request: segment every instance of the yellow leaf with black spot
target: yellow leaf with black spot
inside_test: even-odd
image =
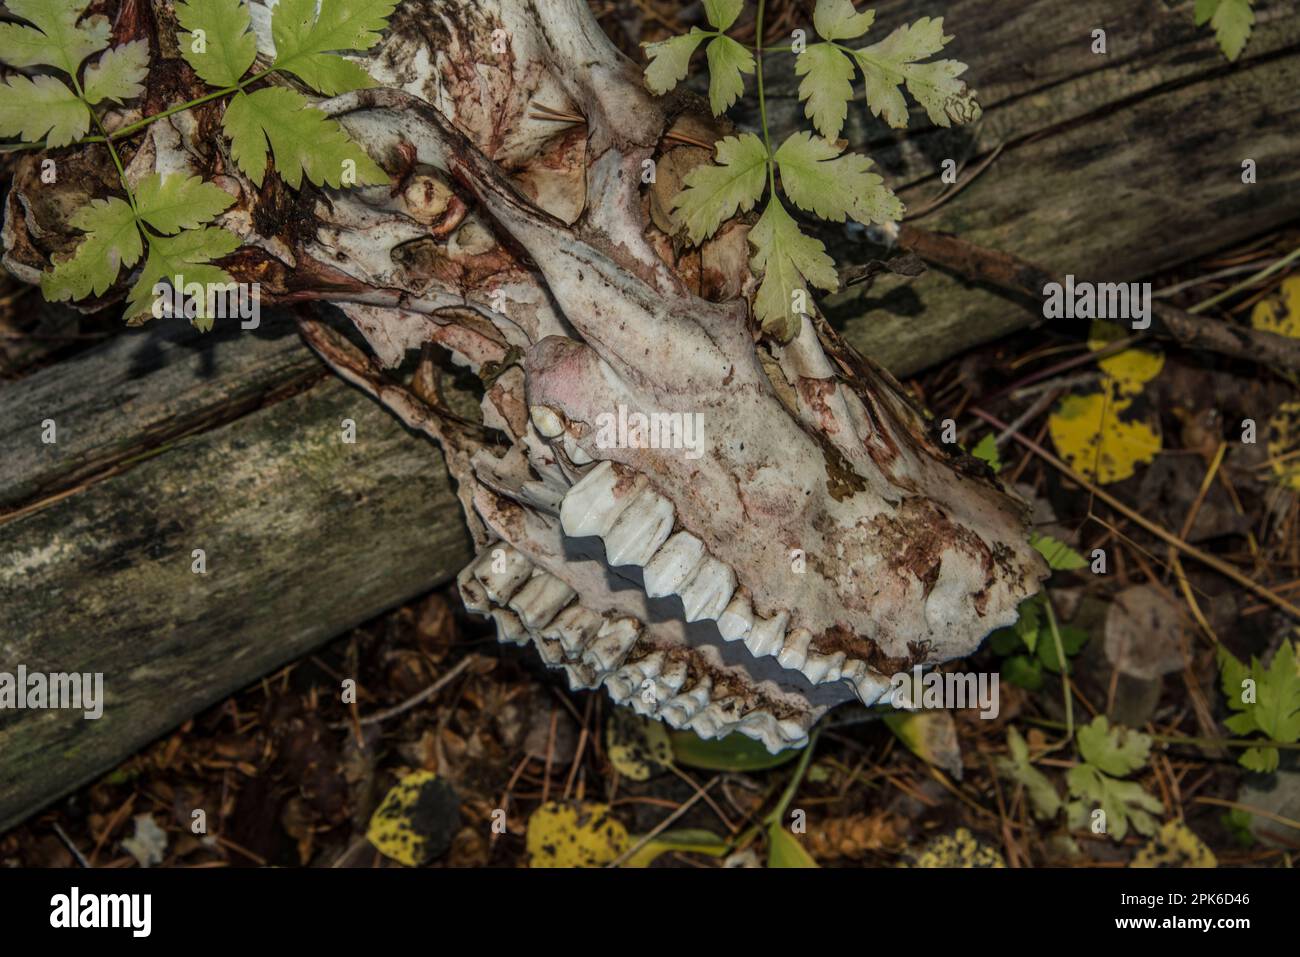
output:
[[[1002,868],[1006,866],[1001,853],[991,845],[981,842],[966,828],[958,828],[950,835],[941,835],[930,842],[918,853],[913,855],[910,861],[899,865],[922,868]]]
[[[672,764],[673,756],[672,747],[666,730],[661,722],[640,716],[625,708],[614,708],[606,727],[606,752],[611,762],[621,775],[635,781],[644,781]]]
[[[1300,338],[1300,276],[1293,276],[1284,280],[1274,292],[1257,303],[1252,310],[1251,323],[1254,328],[1294,338]]]
[[[1130,409],[1133,400],[1119,397],[1120,387],[1114,380],[1105,379],[1102,393],[1066,396],[1049,418],[1049,431],[1058,452],[1075,471],[1104,485],[1124,480],[1132,476],[1139,465],[1149,464],[1161,450],[1161,436],[1153,424],[1123,415]]]
[[[1157,377],[1164,365],[1164,354],[1140,349],[1126,349],[1098,361],[1098,366],[1107,377],[1117,385],[1119,394],[1130,395],[1137,394],[1149,382]],[[1099,351],[1126,337],[1128,333],[1118,324],[1103,320],[1096,320],[1091,324],[1088,345],[1092,351]]]
[[[629,835],[624,825],[611,815],[609,805],[592,802],[559,802],[551,801],[540,806],[529,818],[526,836],[526,844],[530,868],[592,868],[607,865],[624,853],[630,845]]]
[[[1187,868],[1217,868],[1217,860],[1214,854],[1184,822],[1171,820],[1164,824],[1158,834],[1149,841],[1136,855],[1129,866],[1135,868],[1160,867]]]
[[[389,791],[369,822],[367,838],[382,854],[407,866],[419,866],[439,856],[447,850],[459,825],[459,799],[450,785],[429,771],[417,771],[406,775]]]
[[[1281,404],[1269,420],[1267,446],[1268,456],[1274,473],[1281,483],[1294,490],[1300,491],[1300,402],[1292,401]]]

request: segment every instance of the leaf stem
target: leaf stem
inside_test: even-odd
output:
[[[767,153],[767,165],[768,183],[773,199],[776,200],[775,173],[766,106],[764,82],[764,62],[763,37],[765,10],[765,0],[758,0],[756,19],[755,53],[758,105],[764,145]]]

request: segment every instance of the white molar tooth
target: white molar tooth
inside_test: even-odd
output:
[[[683,708],[674,702],[664,705],[660,712],[660,717],[671,727],[675,729],[682,729],[689,719]]]
[[[592,463],[594,460],[577,442],[572,435],[566,432],[562,441],[566,454],[571,462],[578,467]]]
[[[744,699],[737,695],[733,695],[717,699],[710,703],[708,709],[713,715],[720,726],[729,726],[738,723],[741,719],[744,707]]]
[[[481,583],[492,602],[497,605],[505,605],[511,597],[531,576],[533,565],[528,558],[504,542],[500,542],[487,548],[474,567],[474,576]]]
[[[661,651],[655,651],[637,662],[642,674],[642,681],[646,678],[655,678],[661,673],[665,659],[665,654]]]
[[[647,487],[637,495],[617,519],[604,537],[607,563],[612,566],[632,565],[645,566],[671,534],[674,518],[674,508],[668,500]]]
[[[789,618],[787,613],[783,612],[769,619],[755,617],[754,625],[744,639],[746,647],[754,657],[762,657],[776,654],[782,647]]]
[[[827,655],[814,652],[810,652],[804,665],[801,670],[813,685],[839,680],[841,673],[842,665],[845,657],[842,652],[838,652],[833,655]]]
[[[635,666],[627,666],[604,678],[604,686],[614,701],[621,704],[632,698],[639,689],[640,680],[639,673]]]
[[[682,531],[670,537],[644,568],[645,593],[652,598],[664,597],[676,593],[681,585],[689,580],[705,557],[703,543],[691,533]]]
[[[542,569],[537,569],[529,580],[509,601],[509,607],[518,614],[526,627],[534,631],[544,627],[575,597],[576,592],[561,580]]]
[[[862,703],[867,706],[875,704],[888,690],[891,684],[887,677],[867,666],[865,672],[854,681],[855,688]]]
[[[679,591],[686,620],[690,622],[706,619],[716,619],[726,608],[735,590],[736,576],[732,569],[717,559],[706,556],[700,563],[692,577]]]
[[[576,603],[561,610],[543,632],[546,637],[553,637],[557,639],[570,659],[577,659],[584,649],[597,634],[604,621],[600,615]]]
[[[802,670],[808,658],[808,652],[812,634],[807,628],[795,628],[789,632],[777,656],[778,662],[787,669]]]
[[[618,666],[636,641],[639,634],[639,627],[636,621],[630,618],[619,618],[603,622],[595,639],[583,654],[583,662],[589,664],[603,674],[612,670]]]
[[[511,611],[500,607],[492,609],[491,616],[496,624],[499,642],[521,645],[527,644],[530,639],[530,635],[517,616]]]
[[[563,668],[568,676],[570,691],[590,690],[599,684],[599,677],[594,669],[587,665],[579,662],[564,665]]]
[[[558,641],[546,638],[537,634],[533,634],[533,643],[539,655],[548,666],[554,667],[563,663],[565,659],[563,650]]]
[[[627,482],[610,461],[604,461],[595,466],[566,493],[560,508],[560,519],[565,534],[574,537],[599,536],[603,538],[646,483],[645,477],[637,475],[632,482]]]
[[[742,639],[747,635],[754,624],[755,619],[749,598],[745,594],[737,593],[732,599],[717,620],[717,627],[722,637],[728,641],[734,641]]]
[[[485,615],[489,613],[491,605],[485,589],[479,581],[473,576],[473,565],[467,567],[458,575],[458,589],[467,610],[478,614]]]
[[[545,405],[533,405],[529,409],[530,418],[534,426],[541,435],[547,438],[555,438],[565,431],[564,421],[556,411]]]
[[[718,737],[719,726],[717,721],[709,709],[705,709],[697,713],[689,720],[688,725],[698,736],[706,740]]]
[[[689,670],[686,660],[674,659],[668,662],[659,675],[657,683],[663,690],[663,697],[672,698],[681,690],[688,676]]]

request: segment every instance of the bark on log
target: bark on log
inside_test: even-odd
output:
[[[1300,86],[1300,20],[1287,4],[1258,5],[1256,27],[1241,60],[1230,65],[1218,51],[1211,30],[1194,26],[1189,5],[1150,0],[1118,5],[1104,0],[1034,0],[1009,6],[996,0],[954,0],[941,10],[956,37],[944,52],[971,65],[966,77],[979,92],[985,116],[975,127],[889,132],[857,102],[844,136],[882,165],[911,210],[918,209],[943,189],[937,178],[942,159],[952,157],[971,171],[1001,143],[1005,149],[987,171],[918,225],[1037,262],[1056,273],[1101,281],[1131,281],[1267,232],[1300,216],[1300,164],[1294,163],[1294,131],[1300,127],[1300,101],[1281,92]],[[853,344],[900,375],[907,375],[980,343],[1041,321],[1041,315],[1012,305],[1006,297],[933,270],[917,283],[884,276],[865,294],[852,288],[830,298],[825,306]],[[794,127],[803,114],[794,97],[799,82],[792,72],[769,85],[768,102],[778,128]],[[885,28],[933,11],[910,0],[881,0],[875,22]],[[1106,29],[1108,54],[1091,53],[1091,31]],[[1242,184],[1242,161],[1257,163],[1258,183]]]
[[[471,555],[461,512],[434,446],[404,430],[386,411],[325,372],[287,322],[262,332],[208,336],[158,324],[0,390],[0,510],[0,644],[0,672],[103,672],[107,705],[99,721],[61,709],[0,712],[0,831],[88,780],[214,701],[379,612],[448,579]],[[48,418],[58,423],[58,445],[41,444],[41,422]],[[340,422],[350,417],[356,424],[356,444],[343,444]],[[206,550],[207,574],[190,571],[195,547]]]

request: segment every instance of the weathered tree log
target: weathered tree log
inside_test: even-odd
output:
[[[1194,26],[1189,5],[1152,0],[1133,2],[1034,0],[1009,6],[996,0],[954,0],[941,10],[955,37],[945,52],[971,65],[967,77],[979,92],[985,116],[975,127],[889,133],[863,109],[852,110],[845,137],[880,163],[913,212],[944,190],[937,174],[945,157],[966,165],[961,182],[1001,145],[1004,149],[989,168],[933,213],[916,222],[929,231],[952,231],[969,242],[1021,256],[1058,273],[1102,281],[1132,281],[1271,230],[1300,216],[1300,165],[1294,161],[1295,130],[1300,128],[1300,102],[1280,92],[1300,87],[1300,20],[1286,3],[1257,4],[1257,26],[1240,61],[1224,61],[1209,30]],[[827,308],[853,345],[903,376],[1042,319],[999,295],[933,269],[918,283],[885,276],[865,294],[852,288],[829,298]],[[801,114],[793,95],[799,80],[791,72],[771,83],[768,102],[778,127],[794,126]],[[881,0],[876,21],[887,28],[933,10],[910,0]],[[1092,53],[1092,30],[1105,29],[1108,53]],[[1249,158],[1256,163],[1258,182],[1242,183],[1242,163]]]
[[[437,450],[356,391],[328,375],[285,321],[259,331],[202,337],[178,323],[126,334],[104,347],[0,389],[0,672],[104,672],[104,717],[87,721],[78,710],[0,711],[0,830],[111,767],[128,754],[223,696],[379,612],[448,579],[470,556],[468,535]],[[56,422],[58,444],[41,443],[43,420]],[[206,575],[192,572],[194,548],[206,552]],[[342,442],[344,419],[355,421],[355,445]]]

